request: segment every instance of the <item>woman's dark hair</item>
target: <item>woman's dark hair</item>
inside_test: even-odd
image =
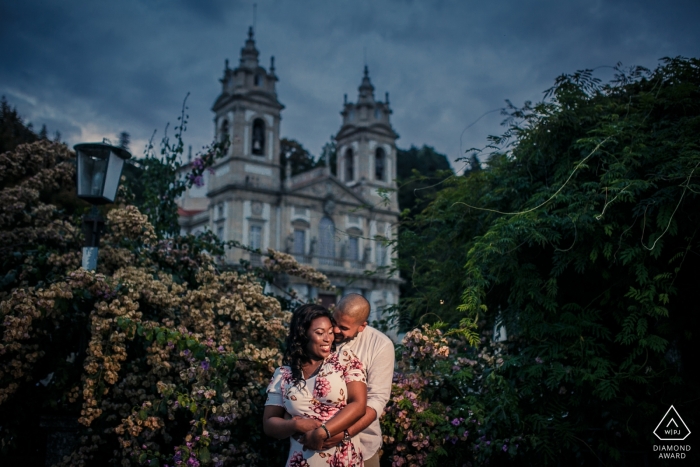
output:
[[[334,324],[333,318],[329,310],[320,305],[314,304],[306,304],[298,307],[293,313],[289,329],[289,333],[285,341],[285,351],[283,357],[283,364],[291,367],[293,384],[299,386],[304,382],[302,364],[309,361],[306,349],[309,340],[307,333],[313,320],[320,317],[327,317]]]

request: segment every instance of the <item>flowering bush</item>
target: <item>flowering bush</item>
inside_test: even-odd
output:
[[[42,142],[1,155],[0,162],[19,171],[11,181],[2,178],[1,198],[19,200],[0,205],[1,233],[9,238],[14,221],[26,223],[26,240],[38,249],[26,251],[15,278],[8,282],[0,304],[0,444],[3,456],[32,444],[28,434],[37,430],[37,418],[55,413],[78,421],[82,427],[80,445],[59,463],[63,466],[103,465],[202,466],[282,464],[286,448],[269,449],[270,441],[260,433],[264,391],[271,373],[281,362],[280,344],[285,335],[289,316],[277,298],[264,294],[264,273],[226,268],[214,255],[223,251],[212,235],[159,237],[147,218],[137,207],[122,204],[107,213],[106,232],[100,248],[97,272],[80,269],[72,248],[79,249],[81,233],[69,219],[59,219],[61,210],[42,202],[72,178],[71,154],[65,147]],[[326,284],[328,279],[305,269],[287,258],[281,263],[277,252],[269,251],[274,271],[301,276],[318,285]],[[34,152],[44,156],[38,164],[18,164],[15,160],[38,160]],[[60,224],[64,236],[56,235],[45,226]],[[9,244],[21,251],[17,237]],[[55,174],[61,183],[50,181]]]
[[[501,346],[484,339],[478,348],[467,345],[465,337],[446,337],[439,328],[425,325],[406,334],[398,351],[402,357],[397,359],[398,370],[394,376],[391,399],[381,420],[384,442],[383,465],[394,467],[406,466],[465,465],[481,465],[485,463],[511,462],[526,438],[511,421],[507,403],[513,395],[504,388],[504,380],[499,374],[499,368],[505,364]],[[496,406],[494,396],[505,405]]]

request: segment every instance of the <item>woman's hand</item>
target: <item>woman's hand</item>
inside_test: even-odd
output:
[[[306,433],[314,430],[320,427],[322,423],[315,419],[298,416],[293,417],[295,429],[298,433]]]
[[[307,449],[318,451],[323,450],[323,443],[327,436],[326,431],[320,428],[320,422],[318,428],[312,431],[309,431],[303,434],[299,440],[300,443]]]

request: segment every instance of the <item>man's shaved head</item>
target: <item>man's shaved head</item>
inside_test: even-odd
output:
[[[353,319],[356,323],[363,323],[367,321],[370,313],[370,303],[362,295],[355,293],[350,293],[342,298],[336,307],[336,310],[342,314]]]

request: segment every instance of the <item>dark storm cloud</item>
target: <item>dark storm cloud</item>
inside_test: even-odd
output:
[[[496,2],[432,1],[278,1],[257,2],[256,40],[262,66],[268,67],[271,54],[276,56],[279,98],[284,105],[282,135],[298,139],[316,155],[339,126],[343,95],[355,101],[365,54],[378,100],[390,91],[394,126],[401,136],[399,146],[428,144],[456,159],[468,146],[485,146],[487,134],[500,132],[498,111],[469,126],[484,113],[503,106],[506,98],[519,105],[526,100],[538,100],[560,73],[615,64],[656,66],[661,56],[699,56],[700,36],[696,28],[700,7],[697,1],[567,1]],[[235,67],[253,17],[253,1],[127,0],[121,2],[29,1],[0,5],[0,91],[36,127],[46,123],[50,131],[60,130],[68,143],[113,136],[123,129],[131,132],[136,154],[155,128],[161,133],[166,122],[175,122],[187,92],[190,121],[185,141],[197,148],[213,139],[211,106],[219,92],[225,58]],[[609,68],[599,68],[600,77],[610,77]]]

